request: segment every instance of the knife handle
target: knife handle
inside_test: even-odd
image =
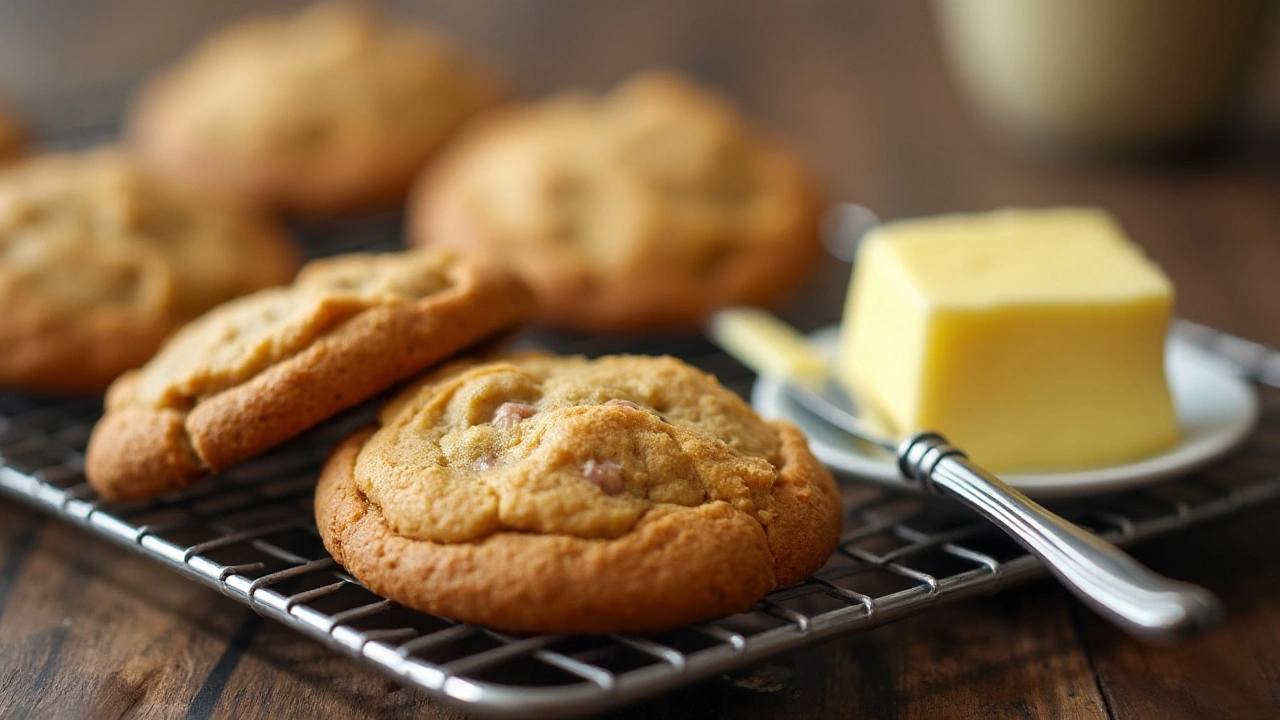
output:
[[[1222,608],[1216,597],[1204,588],[1158,575],[1113,545],[1054,514],[970,461],[967,456],[936,433],[924,432],[906,439],[898,447],[898,463],[903,475],[930,490],[959,499],[1018,540],[1084,603],[1129,633],[1147,641],[1168,642],[1200,635],[1222,619]]]

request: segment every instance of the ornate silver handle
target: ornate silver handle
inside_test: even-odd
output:
[[[1130,633],[1147,640],[1170,641],[1196,636],[1217,624],[1222,619],[1222,608],[1216,597],[1204,588],[1159,576],[1116,547],[1057,516],[975,464],[937,433],[922,433],[904,440],[897,449],[899,466],[905,477],[931,490],[956,497],[1017,539],[1025,548],[1039,558],[1057,578],[1090,607]]]

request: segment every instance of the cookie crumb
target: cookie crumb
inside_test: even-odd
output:
[[[721,676],[735,688],[760,693],[775,693],[787,689],[787,683],[791,680],[793,673],[790,668],[780,665],[765,664],[742,672]]]

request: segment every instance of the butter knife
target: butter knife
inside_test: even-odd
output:
[[[825,360],[810,348],[800,334],[767,313],[753,308],[732,308],[718,312],[707,325],[708,338],[756,372],[783,377],[787,395],[815,415],[859,439],[894,453],[905,487],[958,500],[1006,532],[1040,560],[1059,581],[1088,606],[1131,635],[1151,642],[1171,642],[1196,636],[1220,623],[1224,611],[1213,593],[1199,586],[1160,576],[1108,542],[1053,513],[975,464],[937,432],[919,432],[899,442],[882,435],[862,419],[855,401],[832,376]],[[771,353],[764,345],[774,345]]]

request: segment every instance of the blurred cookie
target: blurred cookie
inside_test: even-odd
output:
[[[470,126],[424,178],[412,201],[412,239],[415,243],[488,250],[512,262],[540,296],[541,320],[560,327],[585,331],[630,331],[692,326],[718,307],[736,304],[766,304],[795,287],[819,256],[819,197],[799,158],[750,126],[726,100],[673,75],[651,74],[633,79],[602,98],[567,92],[535,105],[498,112]]]
[[[614,356],[597,359],[525,355],[450,364],[401,393],[382,410],[379,427],[355,433],[334,452],[322,472],[315,503],[321,537],[331,554],[371,590],[415,609],[517,632],[607,632],[657,630],[746,610],[767,591],[799,581],[820,567],[837,545],[842,519],[841,501],[830,474],[810,453],[800,432],[788,423],[766,423],[712,377],[669,357]]]
[[[37,156],[0,171],[0,385],[58,392],[95,392],[103,390],[116,376],[147,361],[170,333],[197,315],[233,297],[290,280],[301,261],[300,252],[278,226],[257,215],[156,179],[120,150],[104,149],[85,153]]]
[[[10,161],[22,155],[26,144],[26,134],[19,121],[0,105],[0,164]]]
[[[172,490],[259,454],[340,411],[358,403],[442,359],[523,319],[532,302],[527,288],[507,271],[485,263],[458,259],[445,250],[348,255],[309,262],[291,286],[261,291],[215,308],[178,332],[147,365],[120,378],[108,391],[105,414],[93,431],[87,452],[86,473],[94,489],[107,498],[141,498]]]
[[[175,68],[149,85],[134,106],[130,120],[130,135],[146,160],[172,176],[240,195],[259,203],[303,214],[329,214],[392,203],[402,197],[414,177],[440,145],[469,117],[500,99],[499,85],[491,74],[426,28],[383,22],[358,5],[322,3],[289,17],[264,17],[241,22],[210,38]]]

